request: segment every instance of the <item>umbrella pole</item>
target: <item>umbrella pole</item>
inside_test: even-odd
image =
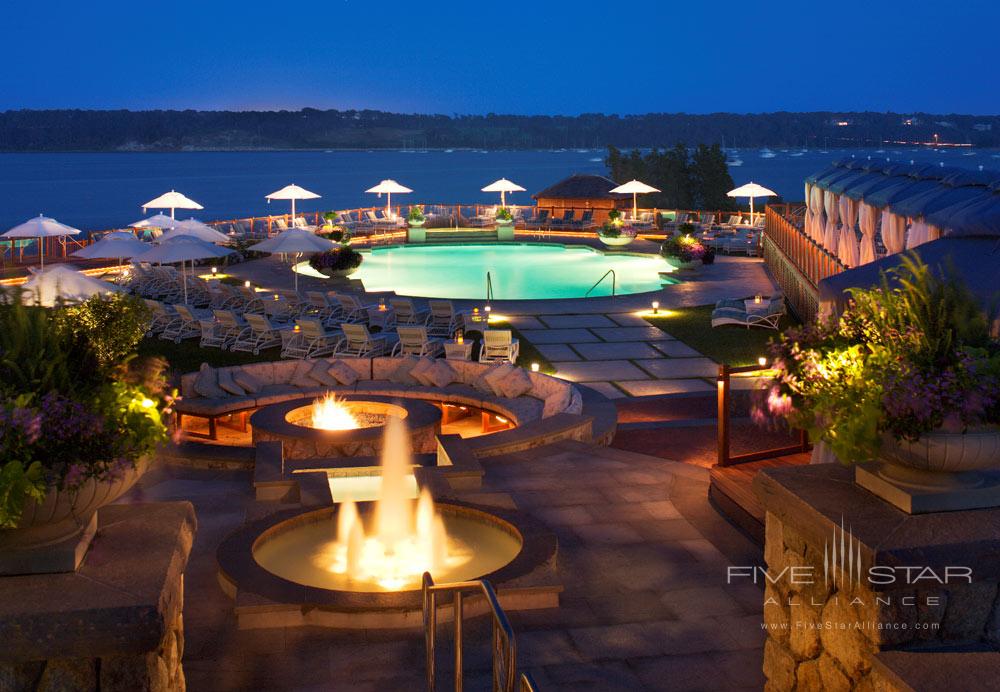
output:
[[[186,278],[186,264],[182,259],[182,280],[184,288],[184,304],[187,305],[188,297]]]
[[[38,242],[39,242],[40,264],[40,269],[44,271],[44,238],[39,237]]]
[[[391,218],[391,193],[387,193],[386,218]]]
[[[290,227],[295,228],[295,201],[294,197],[291,201],[291,218]]]
[[[301,256],[301,253],[296,253],[295,257],[293,258],[292,269],[294,277],[294,289],[297,294],[298,291],[298,273],[296,270],[297,258]],[[294,199],[293,202],[294,205]]]
[[[751,225],[753,225],[754,221],[754,199],[752,195],[750,198],[750,215]]]
[[[637,220],[637,193],[634,192],[633,195],[633,220]]]
[[[506,207],[505,200],[505,191],[501,190],[501,207],[505,208]]]

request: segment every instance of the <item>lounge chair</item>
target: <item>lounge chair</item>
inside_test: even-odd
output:
[[[368,318],[368,310],[376,306],[372,304],[363,304],[355,295],[346,293],[335,293],[336,299],[340,305],[341,313],[338,317],[341,321],[351,323],[358,323],[367,322]]]
[[[292,226],[293,228],[304,229],[308,229],[312,228],[306,221],[304,217],[297,216],[293,219]]]
[[[394,347],[390,355],[394,357],[412,355],[433,357],[444,351],[444,345],[442,340],[429,337],[427,328],[422,326],[398,326],[397,331],[399,341]]]
[[[532,216],[524,219],[524,228],[539,230],[548,227],[549,223],[550,210],[546,209],[536,209]]]
[[[582,211],[581,218],[570,223],[573,229],[580,230],[588,230],[598,227],[594,219],[594,211],[590,209]]]
[[[255,355],[259,354],[261,350],[281,345],[282,341],[281,334],[283,330],[272,324],[265,316],[257,314],[244,314],[247,324],[230,348],[233,351],[251,352]]]
[[[651,230],[655,228],[655,220],[652,212],[641,212],[637,218],[626,220],[626,225],[637,230]]]
[[[336,346],[333,355],[348,355],[356,357],[374,357],[383,355],[390,350],[390,343],[394,343],[396,335],[389,333],[382,333],[375,335],[370,334],[366,326],[362,324],[354,324],[346,323],[341,326],[345,337]]]
[[[549,227],[555,229],[564,229],[573,227],[575,214],[575,210],[571,209],[567,209],[563,213],[562,217],[558,219],[553,218],[550,222]]]
[[[153,336],[162,333],[174,320],[179,319],[173,307],[162,302],[146,298],[144,301],[150,310],[152,317],[146,332],[146,336]]]
[[[719,326],[727,324],[734,324],[744,326],[748,328],[757,326],[777,330],[781,319],[785,312],[785,303],[783,295],[776,295],[764,302],[759,309],[755,307],[748,310],[746,301],[730,299],[719,301],[712,313],[711,322],[713,328]]]
[[[428,323],[429,333],[435,336],[451,337],[456,330],[464,324],[460,314],[455,312],[452,302],[449,300],[429,300],[430,315],[430,319]]]
[[[213,310],[213,319],[204,319],[200,321],[201,333],[200,347],[207,348],[211,347],[225,350],[236,338],[246,325],[234,312],[227,310]]]
[[[205,311],[199,310],[190,305],[178,304],[174,306],[177,316],[160,334],[160,339],[172,340],[177,343],[189,338],[200,337],[202,332],[201,320],[211,320],[211,314]]]
[[[329,325],[336,321],[335,317],[340,314],[340,307],[337,303],[332,303],[326,294],[318,291],[306,291],[306,303],[302,314],[311,315],[321,320],[324,324]]]
[[[419,310],[410,298],[400,297],[389,298],[389,305],[394,311],[397,325],[410,326],[426,325],[430,317],[430,310]]]
[[[292,334],[283,344],[281,358],[294,358],[301,359],[318,357],[332,353],[344,336],[340,330],[327,331],[318,319],[298,319]]]
[[[480,363],[495,362],[502,362],[515,363],[519,354],[519,340],[512,338],[511,330],[497,330],[485,329],[483,333],[483,340],[479,358]]]

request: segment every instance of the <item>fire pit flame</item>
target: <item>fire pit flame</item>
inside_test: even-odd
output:
[[[332,393],[327,393],[324,397],[313,402],[312,409],[312,427],[325,430],[349,430],[361,427],[357,419],[344,401],[338,398]]]

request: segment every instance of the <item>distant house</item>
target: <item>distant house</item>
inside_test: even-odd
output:
[[[574,209],[595,209],[594,219],[600,224],[607,219],[607,212],[613,209],[631,209],[631,196],[608,192],[619,184],[606,177],[597,175],[574,174],[532,195],[536,202],[537,207],[551,209],[557,214],[555,210]]]

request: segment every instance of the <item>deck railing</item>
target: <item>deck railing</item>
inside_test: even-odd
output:
[[[776,204],[767,206],[764,232],[762,238],[762,254],[769,268],[785,295],[791,308],[802,321],[811,321],[817,316],[819,303],[818,283],[823,279],[846,269],[839,259],[806,235],[803,229],[805,206],[801,204]]]

